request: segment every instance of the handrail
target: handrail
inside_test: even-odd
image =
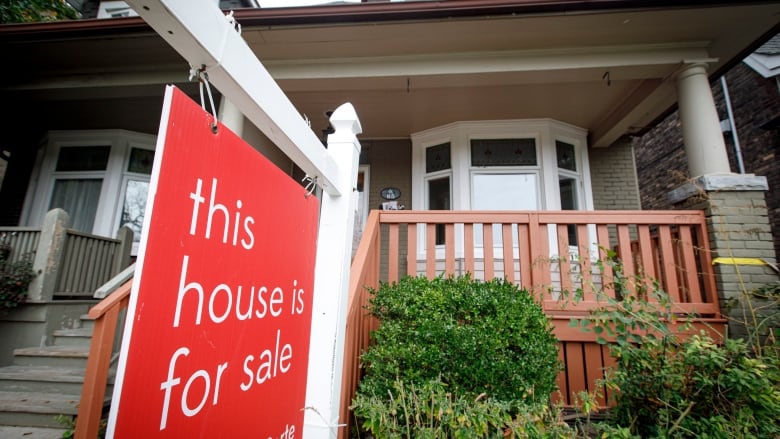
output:
[[[133,279],[131,278],[119,287],[111,294],[88,311],[88,317],[95,319],[92,339],[86,367],[74,437],[78,439],[93,439],[97,437],[99,429],[112,353],[120,312],[128,306]]]
[[[350,268],[350,280],[348,294],[347,324],[345,332],[344,353],[341,394],[343,398],[352,394],[360,377],[360,368],[358,363],[351,361],[356,355],[360,355],[360,349],[367,344],[370,332],[377,324],[364,308],[368,305],[366,295],[361,293],[365,287],[377,288],[379,279],[379,251],[380,228],[378,211],[371,211],[368,217],[364,231]],[[339,412],[340,419],[346,419],[349,414],[349,404],[342,403]],[[344,438],[346,434],[346,429],[340,429],[339,437]]]

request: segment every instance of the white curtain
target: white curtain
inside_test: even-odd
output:
[[[94,222],[102,184],[102,179],[59,179],[55,183],[49,209],[57,208],[61,208],[67,212],[70,218],[71,228],[88,233],[92,232]]]

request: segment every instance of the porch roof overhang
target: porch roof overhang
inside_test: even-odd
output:
[[[251,9],[235,11],[244,37],[299,110],[311,119],[314,131],[327,128],[326,112],[349,100],[358,109],[364,129],[364,138],[405,138],[418,131],[456,121],[488,119],[552,118],[588,129],[592,147],[607,146],[623,135],[643,132],[676,105],[673,75],[686,62],[705,61],[712,76],[717,76],[779,30],[780,2],[776,1],[564,1],[451,0],[368,3],[299,8]],[[25,109],[32,102],[43,102],[55,127],[63,129],[80,122],[86,128],[122,127],[154,133],[164,83],[178,83],[194,93],[195,86],[186,84],[188,65],[138,18],[0,26],[0,40],[8,67],[0,73],[5,100]],[[138,111],[143,108],[153,116],[145,118]],[[90,113],[80,119],[79,112]]]

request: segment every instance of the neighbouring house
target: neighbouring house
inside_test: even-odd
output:
[[[401,273],[428,274],[472,272],[479,277],[504,276],[527,287],[553,286],[542,298],[546,310],[560,323],[595,303],[590,283],[606,288],[609,272],[597,270],[588,255],[603,256],[598,248],[615,250],[627,273],[658,276],[683,311],[693,311],[715,326],[724,322],[718,300],[739,295],[739,266],[710,263],[730,246],[761,247],[771,240],[766,210],[767,179],[759,167],[747,167],[749,174],[733,173],[709,82],[733,68],[779,31],[780,1],[476,0],[346,1],[307,7],[262,8],[231,2],[243,37],[324,143],[330,130],[329,113],[344,102],[352,102],[362,122],[360,169],[357,189],[361,194],[358,227],[364,232],[352,266],[356,286],[397,279]],[[189,65],[137,16],[0,26],[0,43],[7,68],[0,72],[0,92],[6,129],[0,141],[6,167],[0,190],[0,229],[8,234],[39,230],[49,240],[64,233],[112,238],[124,229],[126,254],[136,251],[126,237],[139,235],[165,84],[175,84],[197,101],[198,85],[188,81]],[[642,211],[640,167],[631,138],[652,128],[677,105],[682,140],[650,147],[683,157],[690,179],[667,188],[677,190],[681,203],[664,211]],[[563,403],[590,386],[609,362],[608,353],[560,324],[556,326],[567,370],[559,377]],[[279,167],[300,180],[300,169],[215,91],[223,121]],[[67,292],[56,286],[63,270],[51,272],[50,258],[35,254],[44,280],[38,280],[29,307],[58,307],[77,298],[81,307],[93,304],[91,291]],[[57,343],[50,331],[81,325],[74,313],[37,316],[46,326],[35,337],[11,338],[0,345],[0,362],[11,363],[19,349],[44,336],[40,350]],[[345,400],[359,373],[354,350],[345,358]],[[770,269],[761,266],[743,278],[751,287],[777,279]],[[558,305],[562,294],[577,288],[585,290],[584,302],[564,310]],[[125,15],[120,2],[84,2],[86,10]],[[3,331],[26,332],[26,316],[4,316]],[[726,232],[712,226],[723,221],[738,225]],[[748,226],[767,235],[732,233]],[[367,340],[350,338],[347,344],[358,350]],[[671,167],[660,160],[652,165],[665,172]]]

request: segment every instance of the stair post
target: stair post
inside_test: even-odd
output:
[[[38,274],[30,284],[28,292],[28,300],[34,302],[48,301],[52,300],[62,260],[66,238],[67,226],[69,222],[69,215],[62,209],[56,208],[46,213],[42,226],[38,245],[33,262],[33,270]]]
[[[134,240],[134,234],[133,230],[126,226],[122,226],[117,232],[116,237],[121,242],[117,247],[112,268],[112,276],[120,273],[130,265],[131,252]]]

